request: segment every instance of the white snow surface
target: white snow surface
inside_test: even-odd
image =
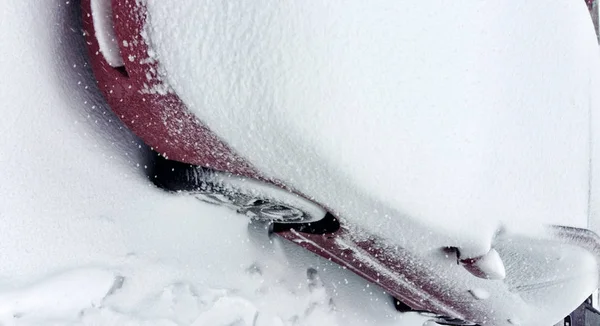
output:
[[[166,73],[166,81],[203,122],[266,175],[282,180],[327,206],[348,220],[407,247],[417,243],[422,250],[451,244],[473,254],[485,254],[499,225],[526,231],[546,222],[586,227],[590,193],[590,116],[597,118],[600,99],[593,90],[599,89],[600,59],[592,23],[583,1],[563,0],[549,1],[537,0],[508,3],[504,1],[395,1],[391,0],[309,1],[234,0],[226,2],[183,0],[174,5],[168,1],[148,0],[148,36],[153,52]],[[405,234],[423,234],[423,230],[446,235],[417,240]]]
[[[387,296],[378,288],[368,284],[354,275],[291,244],[266,237],[264,229],[249,226],[246,218],[184,196],[169,195],[150,186],[144,175],[145,147],[124,129],[101,100],[86,62],[86,54],[79,20],[78,1],[5,0],[0,11],[0,32],[3,45],[0,49],[0,99],[3,107],[0,123],[0,180],[0,324],[5,325],[326,325],[420,325],[424,322],[417,317],[395,313]],[[316,269],[321,280],[315,285],[309,282],[306,275],[308,268]]]

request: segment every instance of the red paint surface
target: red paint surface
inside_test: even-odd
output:
[[[99,88],[111,108],[124,123],[129,128],[139,137],[156,151],[170,159],[233,173],[238,175],[260,179],[259,173],[246,161],[235,153],[194,116],[174,93],[164,95],[144,93],[143,90],[159,83],[154,72],[158,64],[148,62],[148,47],[140,35],[145,22],[145,9],[136,5],[136,1],[112,1],[114,26],[125,68],[115,69],[108,64],[99,50],[99,46],[95,33],[91,10],[90,0],[82,0],[83,26],[90,56],[91,66],[98,83]],[[123,46],[123,40],[127,40],[128,46]],[[148,81],[147,74],[153,78]]]
[[[424,265],[419,264],[419,259],[402,248],[385,248],[376,236],[371,236],[364,240],[357,240],[347,229],[341,228],[337,231],[329,234],[307,234],[292,230],[277,233],[282,237],[351,271],[365,279],[381,287],[388,293],[409,306],[414,310],[433,312],[437,314],[467,320],[481,320],[481,309],[469,293],[461,289],[443,286],[444,280],[433,280],[428,276],[433,276],[430,270]],[[367,234],[363,229],[362,234]]]
[[[386,242],[374,235],[369,235],[365,230],[357,230],[362,235],[359,239],[350,231],[342,227],[338,231],[327,234],[307,234],[292,230],[277,233],[282,237],[349,270],[384,289],[388,293],[415,310],[433,312],[437,314],[465,320],[484,325],[512,325],[508,320],[514,317],[514,313],[521,302],[509,302],[502,298],[509,298],[512,294],[508,288],[503,289],[504,293],[494,293],[496,299],[478,300],[469,293],[470,285],[459,280],[442,277],[445,273],[439,269],[440,264],[432,265],[400,247],[390,247]],[[557,226],[551,226],[546,239],[538,239],[542,241],[577,246],[592,253],[600,260],[600,238],[595,233],[585,229]],[[536,283],[535,278],[531,282]]]

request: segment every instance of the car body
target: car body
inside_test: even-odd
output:
[[[502,259],[506,273],[505,280],[490,280],[491,276],[477,264],[483,257],[464,257],[452,246],[417,254],[408,249],[396,246],[380,236],[350,224],[344,217],[332,214],[337,209],[324,202],[313,202],[311,196],[296,190],[287,181],[268,177],[234,150],[191,112],[176,94],[163,90],[159,82],[160,63],[149,55],[150,48],[143,36],[146,13],[143,2],[121,1],[81,0],[84,33],[90,56],[90,63],[100,91],[112,109],[125,125],[162,157],[156,160],[161,164],[152,177],[156,183],[171,191],[187,191],[253,216],[261,216],[254,208],[264,209],[264,201],[282,195],[269,212],[277,212],[278,207],[299,205],[315,219],[286,221],[274,219],[273,231],[281,237],[328,259],[378,285],[401,302],[407,310],[430,314],[435,321],[444,325],[533,325],[542,318],[556,319],[562,308],[565,313],[589,294],[590,284],[597,283],[600,252],[600,238],[588,230],[558,226],[545,226],[536,238],[517,233],[499,231],[495,238],[494,250]],[[562,292],[562,287],[570,287],[570,294],[556,305],[549,305],[544,296]],[[554,273],[537,269],[541,265],[561,271]],[[225,188],[234,190],[215,195],[209,191]],[[261,188],[261,197],[257,199],[252,189]],[[575,272],[572,266],[579,266]]]

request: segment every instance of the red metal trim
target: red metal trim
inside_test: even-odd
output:
[[[142,36],[145,20],[145,8],[136,6],[136,2],[113,0],[112,5],[114,26],[125,67],[117,69],[110,66],[101,54],[94,27],[90,0],[82,0],[83,28],[90,55],[91,66],[97,80],[98,86],[111,108],[126,126],[155,150],[170,159],[232,173],[242,176],[261,179],[260,173],[232,150],[194,116],[174,93],[159,94],[144,91],[161,84],[157,74],[157,63],[148,58],[148,47]],[[127,42],[125,47],[123,41]]]

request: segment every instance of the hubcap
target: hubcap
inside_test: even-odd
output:
[[[227,191],[220,191],[211,187],[206,191],[197,192],[194,194],[197,199],[210,204],[225,206],[235,210],[240,214],[244,214],[254,219],[269,222],[292,223],[310,221],[313,217],[309,214],[299,209],[283,203],[266,199],[251,198],[246,195]]]
[[[301,210],[285,205],[278,203],[273,203],[265,202],[255,206],[250,206],[246,211],[253,213],[257,219],[261,220],[283,222],[298,222],[304,220],[305,214]]]

